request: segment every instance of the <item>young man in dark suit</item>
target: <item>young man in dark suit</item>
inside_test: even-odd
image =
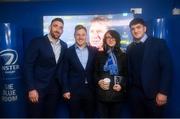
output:
[[[95,86],[93,76],[93,70],[94,70],[93,66],[95,58],[96,53],[96,49],[92,47],[87,45],[87,31],[85,27],[81,25],[77,25],[75,28],[75,32],[74,34],[75,40],[75,44],[68,48],[65,58],[64,78],[63,79],[63,97],[67,100],[69,100],[70,117],[73,118],[77,118],[81,117],[80,115],[81,111],[84,112],[84,117],[88,118],[93,117],[94,117],[94,94]]]
[[[30,108],[28,117],[55,117],[56,108],[58,100],[61,94],[60,93],[60,84],[62,76],[62,71],[64,59],[64,55],[67,48],[67,44],[60,39],[60,37],[63,32],[64,23],[62,19],[60,18],[57,18],[53,19],[49,27],[50,33],[42,37],[36,38],[31,41],[28,48],[27,49],[25,60],[25,76],[27,84],[28,92],[28,96]]]
[[[162,111],[168,100],[168,93],[172,76],[172,67],[171,56],[168,48],[164,40],[152,37],[151,37],[146,34],[147,28],[143,19],[139,18],[136,18],[131,21],[129,26],[130,26],[131,31],[134,41],[128,46],[127,51],[128,60],[129,78],[129,83],[130,101],[133,117],[162,117]]]

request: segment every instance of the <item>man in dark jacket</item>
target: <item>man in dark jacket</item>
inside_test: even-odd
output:
[[[132,107],[132,111],[133,117],[158,117],[156,118],[161,117],[162,109],[166,104],[168,99],[168,93],[172,76],[172,67],[171,56],[168,48],[164,40],[151,37],[146,34],[146,30],[147,28],[143,19],[139,18],[134,18],[130,23],[130,27],[134,41],[129,45],[127,49],[129,78],[130,103]]]
[[[25,75],[27,84],[28,92],[29,103],[30,103],[29,117],[55,117],[56,108],[58,100],[60,96],[60,85],[63,67],[64,58],[64,54],[67,47],[66,43],[59,39],[61,35],[63,32],[64,23],[62,19],[60,18],[56,18],[54,19],[53,19],[49,28],[50,28],[50,33],[47,35],[32,40],[27,49],[25,61]]]
[[[80,111],[84,112],[84,117],[89,118],[95,117],[94,116],[94,90],[95,88],[93,76],[93,70],[94,70],[93,66],[94,60],[97,50],[93,47],[87,45],[87,40],[86,42],[87,36],[87,31],[85,27],[81,25],[77,25],[75,28],[75,34],[74,32],[75,41],[76,43],[68,49],[65,58],[66,58],[64,71],[63,86],[63,97],[68,100],[69,100],[70,104],[70,117],[73,118],[79,118],[80,116]]]

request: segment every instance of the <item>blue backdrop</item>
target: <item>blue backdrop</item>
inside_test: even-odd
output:
[[[25,111],[24,89],[23,79],[22,74],[22,66],[23,52],[22,41],[20,33],[21,31],[18,30],[14,24],[6,23],[1,23],[0,26],[0,76],[0,113],[1,117],[24,117],[25,115],[24,111]]]

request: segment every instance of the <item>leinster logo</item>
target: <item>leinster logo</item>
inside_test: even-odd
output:
[[[12,65],[16,63],[18,58],[18,55],[16,51],[11,49],[7,49],[0,52],[1,59],[2,57],[5,62],[4,65]]]
[[[16,51],[11,49],[8,49],[0,51],[0,59],[2,63],[1,66],[2,64],[2,71],[4,71],[4,73],[9,73],[7,74],[11,73],[14,73],[18,68],[19,70],[19,65],[17,64],[18,56],[18,55]]]

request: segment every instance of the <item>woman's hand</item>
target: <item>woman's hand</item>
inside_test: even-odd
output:
[[[104,90],[109,90],[109,85],[111,85],[103,80],[105,79],[102,79],[98,81],[98,85]]]
[[[118,92],[121,91],[122,87],[118,84],[116,84],[113,86],[113,90]]]

